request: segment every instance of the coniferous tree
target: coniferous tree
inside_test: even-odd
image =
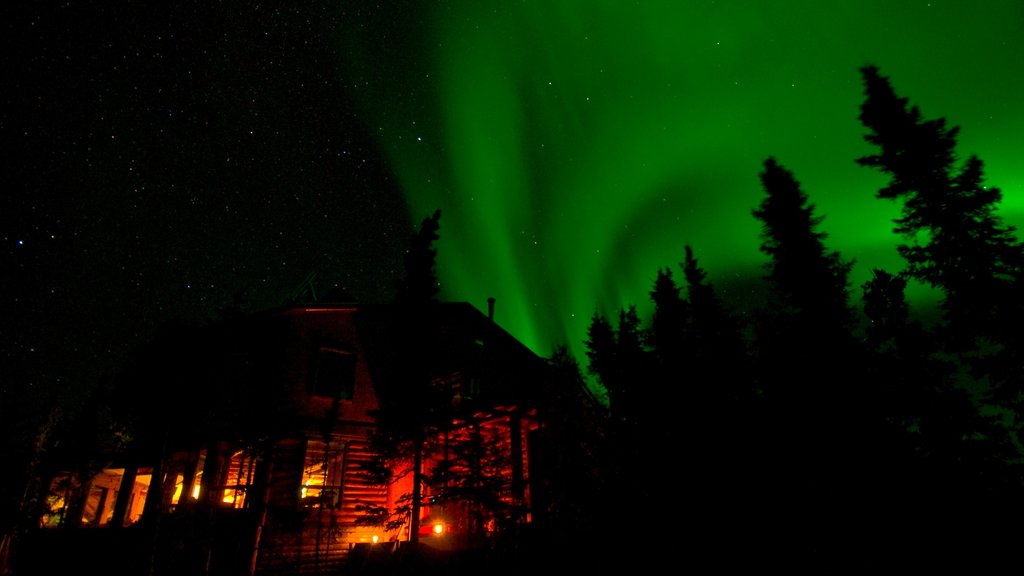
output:
[[[656,462],[649,457],[649,449],[657,445],[648,440],[654,437],[652,415],[643,411],[651,405],[645,402],[663,395],[663,390],[642,389],[647,382],[647,351],[643,344],[643,330],[635,304],[619,310],[618,322],[615,326],[603,315],[595,313],[588,328],[588,337],[586,341],[589,372],[597,377],[607,392],[609,415],[608,441],[611,463],[607,470],[612,491],[644,503],[654,495],[654,487],[648,480]],[[623,508],[615,511],[614,518],[624,521],[636,521],[646,514],[646,510]]]
[[[673,278],[672,270],[668,268],[658,269],[654,284],[649,294],[654,306],[650,326],[645,336],[645,341],[652,354],[654,361],[666,377],[674,372],[678,374],[681,370],[679,361],[684,351],[683,341],[688,312],[687,302],[681,295],[681,289]]]
[[[658,269],[655,281],[649,295],[654,305],[649,326],[643,331],[643,340],[648,356],[642,390],[637,392],[636,402],[643,415],[642,437],[660,439],[656,443],[640,442],[653,452],[646,459],[656,460],[661,456],[657,453],[666,443],[678,446],[681,452],[692,455],[696,432],[701,429],[695,417],[707,408],[700,399],[700,392],[708,384],[694,375],[686,342],[686,333],[690,310],[669,268]]]
[[[822,375],[849,372],[852,337],[853,313],[848,301],[848,277],[852,262],[843,261],[838,252],[829,250],[824,243],[828,235],[818,229],[822,220],[790,171],[770,158],[765,161],[761,179],[766,196],[752,214],[762,222],[762,252],[770,257],[765,266],[769,298],[756,323],[756,340],[765,393],[784,406],[794,408],[806,404],[806,411],[814,415],[834,404],[838,397],[838,386],[833,382],[826,382]]]
[[[958,169],[956,151],[959,127],[947,127],[944,117],[925,121],[918,107],[909,105],[907,99],[896,94],[888,78],[881,75],[877,67],[868,66],[861,69],[865,94],[858,119],[869,131],[863,138],[877,149],[877,153],[858,158],[858,163],[890,176],[889,182],[876,193],[877,198],[900,201],[901,212],[894,230],[904,241],[897,248],[907,265],[906,272],[910,277],[943,291],[942,307],[950,336],[957,336],[958,346],[971,346],[966,338],[985,335],[990,327],[1000,325],[999,310],[1007,308],[1024,263],[1024,249],[1014,235],[1015,229],[1003,223],[996,210],[1001,199],[1000,189],[984,185],[983,162],[973,154]]]
[[[946,501],[976,510],[994,505],[1019,511],[1024,484],[1021,479],[1019,452],[1024,381],[1019,323],[1023,317],[1019,298],[1024,264],[1024,246],[1016,239],[1014,227],[1005,224],[996,213],[1002,192],[984,184],[983,162],[973,154],[960,164],[956,152],[958,127],[947,127],[944,117],[926,121],[917,106],[908,105],[908,99],[897,95],[889,80],[875,66],[861,68],[865,96],[859,118],[868,131],[864,137],[877,151],[857,161],[890,177],[888,183],[875,194],[879,198],[899,201],[901,211],[894,230],[903,240],[898,249],[906,264],[904,275],[941,291],[940,320],[934,327],[944,362],[956,371],[953,380],[926,380],[931,386],[922,398],[920,436],[933,478],[946,479],[934,488],[947,494]]]
[[[587,373],[595,377],[604,390],[604,397],[609,409],[613,421],[622,420],[621,407],[618,400],[620,387],[618,374],[619,370],[616,349],[614,328],[606,316],[598,311],[592,315],[587,331],[587,337],[584,343],[586,347],[587,365]]]
[[[958,386],[956,366],[950,357],[935,353],[939,346],[933,334],[924,329],[920,321],[911,319],[904,293],[906,281],[901,277],[876,269],[871,280],[863,284],[865,315],[870,325],[865,332],[868,345],[873,354],[868,381],[874,388],[873,393],[877,399],[882,420],[890,426],[886,449],[899,449],[906,478],[917,478],[918,483],[909,488],[919,494],[936,494],[936,490],[944,492],[947,499],[964,496],[955,494],[944,481],[951,478],[965,478],[975,473],[968,468],[987,459],[1001,459],[1007,455],[997,445],[1005,435],[996,433],[995,423],[981,414],[966,392]],[[992,461],[984,466],[990,473],[1003,466]]]
[[[707,279],[707,273],[699,264],[693,253],[692,246],[686,245],[684,260],[680,265],[685,277],[687,295],[686,308],[691,312],[687,340],[690,345],[690,356],[696,366],[699,377],[707,381],[713,381],[712,401],[733,407],[748,406],[753,401],[754,391],[749,370],[749,360],[740,320],[730,308],[720,299],[714,286]]]
[[[685,245],[683,261],[678,263],[683,274],[686,297],[683,303],[689,312],[684,327],[684,388],[687,392],[675,411],[684,415],[686,436],[681,443],[693,456],[693,468],[688,476],[693,479],[694,499],[689,508],[691,516],[699,517],[705,526],[716,526],[716,537],[703,544],[727,547],[737,545],[721,535],[738,531],[732,519],[738,516],[752,518],[751,478],[756,478],[762,463],[758,461],[758,437],[762,432],[755,406],[752,372],[739,318],[721,299],[695,256],[691,245]]]
[[[643,343],[648,352],[649,359],[646,363],[646,375],[645,392],[639,393],[636,400],[640,410],[645,414],[646,432],[650,437],[668,438],[680,431],[674,416],[683,411],[690,413],[699,413],[700,408],[693,392],[706,384],[689,374],[690,366],[685,340],[689,314],[688,304],[681,294],[681,289],[676,283],[669,268],[658,269],[655,282],[649,294],[654,305],[649,326],[643,333]],[[687,426],[693,425],[692,419],[684,418]],[[686,438],[692,438],[692,434],[682,434]]]
[[[758,373],[773,425],[765,434],[775,467],[780,468],[772,488],[790,502],[796,525],[831,525],[834,518],[857,512],[854,498],[855,475],[862,470],[857,415],[864,400],[856,386],[859,363],[851,332],[854,318],[848,302],[848,276],[851,265],[825,246],[826,234],[818,229],[822,220],[791,172],[769,157],[760,176],[766,196],[752,214],[762,222],[762,250],[770,259],[765,265],[769,296],[756,321],[755,332]],[[842,543],[836,539],[818,540],[820,531],[798,532],[798,537],[810,539],[823,552]]]
[[[379,380],[380,409],[375,413],[377,427],[373,440],[377,451],[385,458],[407,459],[411,461],[412,492],[407,500],[411,541],[418,541],[423,484],[427,480],[422,466],[427,445],[433,431],[444,425],[445,403],[432,385],[431,360],[436,357],[430,345],[436,341],[431,332],[437,324],[439,285],[436,274],[436,249],[433,243],[439,239],[440,209],[424,219],[417,232],[412,235],[405,259],[405,276],[399,283],[383,339],[386,371]],[[393,471],[381,466],[377,468],[385,478],[404,475],[405,471]],[[378,518],[382,517],[381,511],[374,511]]]
[[[910,306],[905,296],[906,278],[875,268],[871,279],[862,285],[862,296],[866,326],[864,333],[866,348],[870,354],[864,383],[875,402],[871,416],[873,420],[872,438],[876,456],[876,468],[892,472],[885,475],[886,481],[864,486],[865,490],[873,493],[887,515],[898,516],[903,510],[905,522],[920,515],[921,505],[912,506],[924,494],[934,495],[927,472],[936,451],[933,446],[936,439],[948,436],[932,434],[937,407],[950,403],[939,400],[943,395],[952,392],[953,369],[948,362],[934,355],[935,347],[932,336],[919,321],[910,317]],[[971,432],[965,428],[959,436],[965,440],[971,437]]]
[[[404,259],[405,267],[405,277],[399,281],[396,300],[400,304],[406,306],[421,306],[435,303],[440,290],[436,270],[437,249],[433,245],[439,238],[441,210],[437,209],[430,217],[423,218],[419,229],[412,237]]]
[[[900,201],[901,212],[894,230],[904,241],[897,247],[906,262],[906,275],[941,291],[942,322],[936,327],[947,352],[958,358],[965,370],[961,378],[979,401],[997,406],[1008,414],[1017,435],[1021,434],[1021,421],[1024,414],[1024,376],[1019,369],[1024,358],[1019,325],[1024,316],[1019,294],[1024,285],[1024,246],[1015,236],[1015,227],[1005,224],[996,211],[1002,198],[1000,189],[984,184],[983,162],[972,154],[958,168],[956,150],[959,127],[947,127],[944,117],[925,121],[918,107],[909,105],[907,98],[898,96],[888,79],[875,66],[861,68],[865,95],[859,118],[869,132],[864,137],[878,152],[859,158],[857,162],[889,176],[889,182],[875,194],[879,198]]]
[[[595,538],[615,538],[600,527],[605,516],[597,503],[611,500],[616,494],[608,487],[607,410],[591,393],[584,379],[581,367],[565,345],[555,348],[550,360],[549,379],[540,417],[545,426],[540,430],[543,440],[537,447],[537,466],[542,472],[537,475],[544,486],[543,490],[533,493],[534,517],[544,523],[553,541],[563,543],[571,549],[585,543],[593,543]]]
[[[761,180],[766,196],[752,214],[762,222],[762,243],[759,249],[770,258],[765,266],[773,302],[802,329],[812,328],[814,340],[848,337],[853,326],[853,314],[849,302],[849,273],[853,263],[842,260],[838,252],[829,250],[825,244],[827,234],[819,230],[823,217],[819,216],[791,172],[772,158],[765,160]]]
[[[646,405],[640,387],[649,373],[647,350],[644,345],[644,332],[635,304],[619,310],[618,323],[614,326],[603,314],[595,313],[592,317],[586,342],[588,361],[587,371],[596,377],[606,391],[611,427],[612,443],[623,447],[628,446],[638,433],[638,427],[651,425],[650,415],[644,413]]]
[[[639,388],[642,382],[646,382],[647,363],[646,350],[643,344],[643,334],[642,323],[635,305],[630,305],[620,311],[615,335],[616,353],[618,367],[617,386],[619,413],[630,428],[634,430],[637,425],[649,422],[639,402],[642,392]]]

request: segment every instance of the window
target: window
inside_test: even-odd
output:
[[[76,478],[70,474],[62,474],[54,478],[46,501],[47,508],[41,519],[41,525],[45,527],[56,527],[70,521],[77,522],[83,526],[106,526],[112,524],[116,498],[121,490],[130,490],[127,510],[124,523],[131,524],[138,521],[141,517],[151,478],[151,468],[139,469],[132,487],[122,486],[125,473],[124,469],[107,468],[100,471],[92,478],[87,486],[79,486]],[[75,507],[75,498],[81,499],[75,511],[69,510]]]
[[[225,483],[222,487],[221,501],[224,505],[236,508],[247,508],[246,501],[247,492],[253,486],[256,463],[256,459],[250,450],[240,450],[231,454],[227,464]]]
[[[333,347],[323,347],[318,350],[313,379],[312,391],[313,395],[345,400],[353,398],[355,385],[355,355],[349,351]]]
[[[316,440],[310,440],[307,445],[300,491],[301,506],[309,508],[337,508],[340,504],[344,471],[344,451],[342,447]]]

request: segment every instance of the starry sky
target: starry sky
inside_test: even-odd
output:
[[[2,267],[4,385],[76,387],[115,369],[125,354],[165,321],[210,319],[232,306],[251,311],[280,304],[299,291],[320,296],[336,285],[361,302],[391,298],[409,236],[423,218],[441,209],[438,267],[443,299],[469,301],[485,312],[488,296],[497,298],[495,320],[543,356],[564,343],[583,361],[585,330],[595,310],[612,316],[629,303],[645,311],[658,268],[677,269],[688,243],[724,299],[738,303],[755,299],[760,271],[759,224],[751,214],[763,195],[757,175],[770,155],[793,172],[816,207],[829,245],[856,264],[851,278],[855,296],[873,268],[901,269],[891,225],[899,207],[873,197],[885,180],[854,161],[870,152],[857,119],[862,96],[859,67],[872,63],[928,118],[943,117],[960,128],[958,153],[985,161],[987,181],[1005,194],[1000,214],[1013,226],[1024,226],[1024,5],[1015,0],[715,1],[491,0],[142,3],[93,1],[4,7],[5,71]],[[927,290],[912,288],[916,301],[927,302]]]

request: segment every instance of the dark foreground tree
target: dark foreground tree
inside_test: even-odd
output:
[[[691,312],[685,339],[692,363],[688,370],[695,378],[709,388],[709,400],[716,406],[726,406],[743,411],[751,407],[755,399],[756,393],[753,382],[743,323],[740,318],[719,296],[713,284],[707,280],[707,274],[694,255],[692,247],[687,245],[685,249],[684,261],[679,264],[684,276],[687,296],[685,308]]]
[[[616,523],[642,521],[649,518],[650,511],[647,505],[630,505],[625,502],[650,503],[658,494],[658,486],[648,480],[660,472],[661,462],[650,457],[650,451],[656,446],[664,446],[671,441],[656,435],[651,405],[672,392],[664,388],[666,383],[651,381],[649,353],[644,345],[644,336],[640,319],[635,304],[619,309],[618,322],[614,326],[603,314],[595,313],[588,328],[586,344],[588,360],[587,369],[606,390],[609,418],[606,437],[609,457],[608,465],[605,469],[612,494],[620,494],[623,501],[609,509],[609,517]]]
[[[534,494],[535,516],[543,522],[552,542],[576,546],[611,537],[602,527],[607,519],[598,503],[614,498],[614,491],[609,488],[605,471],[608,465],[607,424],[607,410],[590,391],[577,361],[563,344],[555,349],[550,360],[549,379],[545,388],[545,400],[542,405],[543,441],[538,464],[542,474],[544,489],[540,494]]]
[[[650,420],[646,413],[644,401],[651,391],[641,389],[646,377],[650,373],[649,352],[645,344],[646,337],[635,305],[630,305],[619,310],[617,325],[613,325],[603,314],[595,312],[588,327],[586,344],[588,361],[587,372],[595,377],[604,388],[610,416],[613,436],[624,441],[637,433],[637,427]]]
[[[436,273],[436,249],[433,243],[439,239],[440,209],[431,216],[424,218],[418,230],[412,235],[405,259],[405,275],[399,284],[379,348],[385,369],[381,374],[378,389],[380,408],[376,415],[377,427],[373,441],[382,458],[411,461],[410,470],[387,470],[392,479],[408,474],[412,476],[412,492],[406,501],[408,516],[410,523],[410,539],[416,543],[418,539],[423,486],[425,481],[423,462],[428,440],[435,436],[434,432],[444,426],[445,401],[432,385],[431,362],[437,356],[432,346],[436,340],[431,334],[438,321],[438,301],[439,285]]]
[[[960,346],[969,345],[967,338],[988,335],[990,328],[1000,325],[1000,312],[1007,309],[1024,263],[1024,250],[1015,236],[1015,229],[1002,221],[996,212],[1002,196],[999,189],[985,184],[982,161],[974,154],[959,166],[956,151],[958,127],[947,127],[945,118],[924,119],[918,107],[909,105],[907,99],[896,94],[888,78],[881,75],[877,67],[868,66],[861,69],[865,94],[859,119],[869,132],[863,138],[876,148],[876,153],[859,158],[858,163],[889,176],[889,182],[876,193],[877,198],[899,201],[901,210],[894,230],[903,240],[897,249],[906,262],[906,273],[914,279],[941,290],[944,319]]]
[[[874,65],[861,68],[865,96],[858,119],[869,132],[863,137],[876,151],[856,161],[890,177],[886,185],[876,192],[876,198],[897,201],[901,211],[894,230],[903,241],[897,248],[907,265],[903,275],[940,291],[940,317],[932,327],[937,347],[931,350],[919,349],[925,339],[898,333],[907,328],[891,319],[876,323],[873,345],[884,347],[879,357],[884,363],[900,357],[900,368],[888,371],[891,380],[901,381],[896,398],[902,398],[903,414],[913,414],[914,443],[925,467],[917,494],[944,493],[940,526],[950,527],[944,520],[957,512],[970,511],[976,534],[994,535],[988,528],[997,520],[985,510],[1002,509],[1013,515],[1020,514],[1023,489],[1020,446],[1024,376],[1021,332],[1024,250],[1014,230],[997,215],[1002,192],[985,184],[982,161],[974,154],[961,162],[956,153],[958,127],[948,127],[944,118],[925,120],[918,107],[899,95]],[[889,297],[882,294],[893,279],[878,275],[871,286],[870,314],[877,314]],[[945,378],[933,370],[938,364],[952,374]],[[921,374],[907,374],[914,365],[923,369]],[[996,553],[998,545],[984,544]]]
[[[860,364],[852,333],[854,316],[848,301],[848,277],[851,265],[824,244],[828,236],[818,229],[822,220],[791,172],[769,157],[760,176],[766,196],[752,214],[762,223],[761,249],[769,258],[765,265],[768,299],[762,309],[758,310],[754,329],[758,376],[770,419],[763,435],[761,455],[776,471],[768,477],[769,494],[787,505],[771,514],[792,513],[793,538],[806,538],[817,554],[836,553],[836,546],[846,546],[833,536],[823,538],[821,526],[836,531],[858,514],[857,476],[863,472],[864,447],[861,443],[861,410],[865,402],[858,371]]]
[[[676,283],[671,269],[666,267],[658,270],[654,284],[649,294],[654,307],[649,328],[646,333],[646,343],[652,353],[654,361],[660,372],[665,374],[680,373],[682,369],[682,355],[684,351],[684,334],[689,312],[686,300],[682,297],[680,286]]]
[[[853,262],[843,261],[838,253],[825,246],[827,235],[818,229],[822,220],[791,172],[782,166],[772,157],[765,161],[761,179],[766,196],[752,214],[762,223],[760,250],[770,258],[764,265],[769,298],[755,320],[756,350],[761,361],[760,371],[765,394],[788,409],[800,409],[804,417],[830,413],[839,397],[848,393],[831,375],[849,373],[852,350],[853,311],[849,304],[849,272]]]

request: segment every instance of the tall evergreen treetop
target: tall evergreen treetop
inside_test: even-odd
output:
[[[587,371],[598,378],[607,393],[609,411],[616,423],[632,425],[638,421],[638,408],[636,402],[640,396],[635,383],[645,381],[641,375],[646,368],[647,351],[644,346],[641,322],[634,304],[619,310],[617,327],[606,316],[597,312],[592,316],[585,342],[588,360]]]
[[[881,76],[877,67],[868,66],[861,69],[867,98],[861,107],[860,122],[871,131],[864,139],[881,150],[878,154],[865,156],[857,160],[860,165],[876,168],[893,176],[890,183],[878,191],[877,196],[886,199],[903,198],[909,195],[927,197],[931,194],[940,194],[955,161],[955,150],[958,127],[947,128],[945,119],[924,120],[917,106],[909,106],[907,98],[898,96],[886,77]],[[896,221],[901,225],[896,232],[904,233],[904,222]],[[913,215],[905,211],[903,219]]]
[[[791,172],[772,158],[767,158],[760,176],[766,195],[753,214],[762,224],[760,250],[771,258],[765,265],[767,279],[778,304],[800,317],[819,326],[831,325],[830,329],[848,330],[852,319],[852,311],[849,305],[849,273],[853,263],[841,260],[838,252],[828,250],[825,244],[827,234],[817,229],[823,218],[814,213],[815,209]]]
[[[385,334],[387,352],[386,377],[375,386],[380,400],[380,408],[375,414],[377,425],[374,437],[381,454],[401,455],[411,460],[412,488],[409,503],[410,539],[418,542],[422,490],[426,477],[423,465],[425,446],[432,430],[447,425],[449,401],[442,391],[432,386],[432,363],[436,358],[436,340],[434,336],[439,288],[436,271],[436,249],[433,243],[439,239],[439,222],[441,213],[439,208],[430,217],[424,218],[418,231],[412,235],[405,259],[405,278],[399,283],[395,298],[397,307],[390,319]]]
[[[685,278],[688,297],[687,303],[690,314],[687,334],[689,368],[702,379],[710,379],[713,374],[720,375],[721,383],[708,397],[718,400],[734,409],[739,407],[739,402],[748,401],[753,397],[753,387],[747,372],[748,357],[740,321],[719,297],[713,285],[707,279],[707,273],[699,264],[691,246],[686,245],[684,262],[679,263]]]
[[[909,305],[905,297],[906,279],[877,268],[872,271],[872,278],[862,285],[864,312],[868,322],[865,335],[872,348],[879,349],[892,346],[894,340],[904,333],[909,319]]]
[[[723,326],[719,322],[727,315],[724,305],[718,297],[713,286],[706,281],[707,273],[699,264],[690,245],[684,247],[685,252],[684,261],[680,263],[685,278],[690,306],[693,312],[695,330],[719,329]]]
[[[919,338],[889,338],[891,354],[903,361],[900,383],[914,387],[926,382],[928,387],[910,396],[908,414],[916,414],[926,460],[944,467],[933,471],[935,478],[957,478],[963,487],[973,482],[985,483],[986,489],[973,491],[971,497],[986,491],[1020,500],[1021,475],[1016,466],[1021,456],[1010,438],[1020,437],[1023,403],[1020,348],[1015,342],[1020,318],[1019,292],[1024,266],[1024,251],[1012,226],[1005,225],[996,212],[1002,192],[984,184],[983,162],[974,154],[958,165],[956,150],[958,128],[947,128],[945,119],[924,120],[917,106],[910,106],[907,99],[897,96],[888,78],[881,75],[875,66],[861,68],[865,94],[859,118],[868,131],[864,138],[878,150],[857,160],[859,164],[876,169],[890,178],[888,184],[879,190],[876,197],[901,201],[901,212],[894,230],[903,237],[898,249],[907,265],[904,275],[941,290],[943,323],[938,325],[945,350],[955,357],[947,368],[934,362],[919,346]],[[870,287],[869,314],[903,314],[902,307],[886,309],[890,279],[880,275]],[[873,334],[879,344],[899,323]],[[955,386],[944,386],[943,368],[955,377]],[[1004,413],[997,418],[987,415],[993,407]],[[995,402],[984,410],[973,404]]]
[[[424,218],[418,231],[411,237],[409,247],[405,256],[405,277],[399,284],[396,299],[399,303],[408,304],[420,304],[436,300],[439,290],[439,284],[436,272],[436,259],[437,251],[433,244],[439,237],[440,220],[441,212],[439,208],[431,216]]]
[[[904,239],[897,249],[906,262],[908,276],[943,291],[943,308],[954,329],[982,327],[992,316],[995,305],[1006,298],[1013,282],[1019,279],[1024,261],[1024,252],[1012,226],[1005,225],[995,211],[1002,197],[999,189],[985,185],[982,160],[972,155],[958,169],[956,151],[958,127],[947,127],[945,119],[924,120],[917,107],[895,93],[888,78],[881,75],[876,67],[868,66],[861,69],[866,97],[858,118],[869,131],[864,139],[877,148],[877,153],[859,158],[858,164],[876,169],[890,177],[889,183],[877,192],[877,198],[898,200],[903,204],[894,231]]]
[[[671,269],[663,268],[658,270],[653,287],[649,294],[654,306],[650,327],[646,334],[646,343],[658,361],[664,366],[678,359],[683,350],[683,336],[688,315],[687,303],[681,296],[681,289],[674,280]]]

